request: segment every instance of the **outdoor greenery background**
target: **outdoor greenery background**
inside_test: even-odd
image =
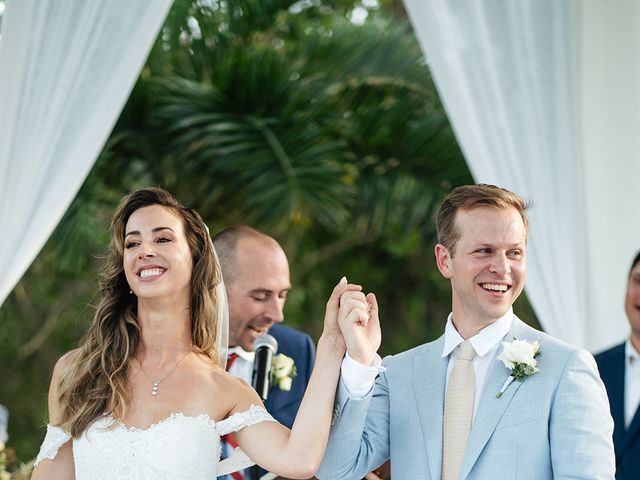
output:
[[[319,337],[325,300],[342,274],[377,294],[381,309],[384,356],[439,337],[451,305],[449,286],[436,269],[433,257],[435,238],[434,216],[442,198],[454,187],[472,181],[400,1],[350,0],[176,0],[119,120],[88,178],[48,243],[0,310],[0,402],[10,408],[9,441],[23,461],[35,456],[45,432],[47,391],[52,367],[61,354],[75,346],[92,317],[100,255],[108,242],[108,225],[114,208],[125,193],[144,186],[163,186],[202,215],[213,233],[236,223],[248,223],[273,235],[281,242],[290,260],[293,286],[285,310],[286,323]],[[526,322],[537,324],[531,309],[523,297],[515,308]]]

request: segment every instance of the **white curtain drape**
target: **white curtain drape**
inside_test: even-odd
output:
[[[131,90],[171,4],[170,0],[8,0],[3,17],[0,50],[0,229],[3,235],[0,253],[0,305],[43,246],[77,192],[105,142]]]
[[[638,97],[640,87],[637,56],[632,46],[638,44],[638,7],[632,0],[583,2],[567,0],[404,0],[407,10],[469,167],[476,181],[504,186],[531,200],[527,292],[544,330],[571,343],[596,350],[621,340],[628,330],[622,305],[628,267],[635,250],[640,247],[640,224],[636,218],[639,170]],[[621,126],[616,120],[631,122]]]

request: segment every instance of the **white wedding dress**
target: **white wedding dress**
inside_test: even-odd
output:
[[[177,413],[145,429],[127,427],[121,423],[112,429],[113,418],[106,414],[94,422],[72,445],[76,480],[158,480],[167,479],[214,480],[216,476],[228,474],[254,464],[239,448],[230,458],[220,461],[221,436],[264,421],[276,421],[263,407],[253,405],[248,410],[233,415],[219,422],[215,422],[206,414],[189,416]],[[71,439],[70,435],[59,427],[48,425],[45,438],[36,461],[36,465],[45,459],[54,459],[59,448]]]

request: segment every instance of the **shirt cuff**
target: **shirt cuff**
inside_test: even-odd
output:
[[[377,354],[374,358],[372,365],[368,366],[361,363],[352,358],[347,352],[341,366],[341,377],[344,385],[350,398],[358,400],[367,396],[374,386],[375,380],[378,375],[386,370],[382,365],[382,358]]]

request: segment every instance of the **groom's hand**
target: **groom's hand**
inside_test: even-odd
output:
[[[346,347],[349,354],[354,360],[366,365],[371,365],[381,342],[381,334],[379,321],[377,300],[373,292],[366,295],[359,291],[345,291],[340,298],[340,305],[338,315],[338,322],[346,343]]]

